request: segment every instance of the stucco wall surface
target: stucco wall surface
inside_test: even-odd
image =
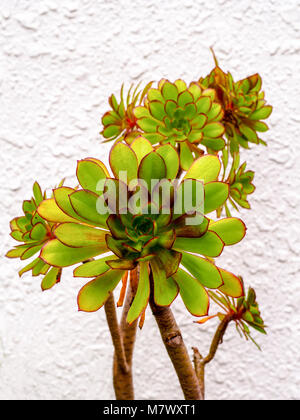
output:
[[[214,67],[209,47],[213,46],[222,67],[238,79],[257,72],[261,74],[268,102],[275,107],[269,122],[270,129],[264,137],[269,147],[258,146],[243,152],[242,158],[247,160],[249,168],[255,170],[256,193],[250,198],[252,210],[240,213],[248,228],[246,237],[240,244],[226,249],[217,264],[244,276],[247,284],[255,287],[268,330],[267,337],[253,334],[264,350],[260,353],[253,344],[240,339],[234,327],[230,327],[216,359],[207,369],[207,399],[300,399],[300,311],[300,261],[299,163],[300,93],[300,0],[281,1],[219,0],[172,0],[168,1],[144,0],[1,0],[0,15],[0,92],[1,208],[0,333],[0,399],[108,399],[114,397],[111,378],[112,346],[103,310],[90,314],[77,312],[76,295],[84,280],[72,278],[72,269],[65,270],[61,284],[42,294],[39,279],[26,275],[20,280],[16,271],[22,266],[18,260],[8,260],[2,257],[14,242],[9,236],[8,222],[20,213],[22,200],[31,197],[32,184],[37,179],[44,188],[53,188],[65,175],[69,184],[73,185],[76,161],[90,155],[107,161],[110,145],[100,143],[100,117],[108,109],[107,98],[113,92],[117,93],[123,81],[128,86],[133,82],[155,80],[165,77],[174,80],[180,77],[190,81],[208,73]],[[143,330],[138,332],[134,362],[136,393],[137,399],[181,399],[182,394],[149,309]],[[214,321],[202,327],[194,324],[178,298],[173,307],[190,353],[192,345],[196,345],[205,353],[215,326]]]

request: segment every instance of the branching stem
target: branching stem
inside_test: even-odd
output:
[[[120,326],[121,335],[123,342],[124,350],[128,369],[125,373],[118,362],[117,354],[115,350],[113,366],[113,381],[116,398],[118,400],[134,400],[134,392],[132,372],[132,365],[133,351],[135,342],[137,326],[138,321],[133,322],[130,326],[126,321],[127,315],[134,296],[130,282],[128,285],[126,298],[124,303],[121,321]]]
[[[157,306],[154,301],[153,292],[153,286],[150,296],[150,305],[160,331],[162,339],[177,375],[186,400],[201,400],[201,392],[195,371],[193,367],[185,345],[179,328],[177,324],[170,308],[168,307]]]
[[[115,303],[113,293],[111,293],[105,304],[104,308],[105,308],[106,317],[111,335],[115,351],[116,358],[121,370],[125,373],[128,372],[129,367],[128,367],[125,354],[123,342],[123,338],[121,332],[117,317]]]
[[[205,357],[202,356],[197,348],[193,346],[194,358],[194,366],[197,377],[199,382],[201,393],[202,399],[205,399],[205,365],[212,361],[217,351],[219,345],[222,343],[224,335],[228,326],[228,325],[233,318],[233,314],[228,314],[220,323],[216,331],[212,341],[208,355]]]

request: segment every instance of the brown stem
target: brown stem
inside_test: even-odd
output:
[[[116,398],[118,400],[134,400],[134,393],[132,373],[132,360],[133,352],[135,341],[137,325],[137,321],[133,322],[130,326],[126,321],[127,315],[134,296],[132,289],[131,284],[128,284],[128,288],[125,303],[123,309],[121,321],[120,326],[123,342],[126,360],[127,365],[128,369],[125,373],[124,369],[123,371],[118,361],[117,355],[115,351],[113,366],[113,381]]]
[[[170,308],[166,307],[157,306],[154,301],[153,294],[153,286],[150,296],[150,305],[160,331],[162,339],[176,372],[186,400],[201,400],[201,392],[199,384],[185,345],[181,333]]]
[[[117,317],[115,303],[113,293],[111,293],[105,304],[105,309],[106,317],[110,331],[117,361],[120,368],[124,373],[128,372],[128,367],[125,354],[123,342],[123,337],[122,337]]]
[[[202,363],[206,364],[210,362],[214,357],[217,351],[219,344],[223,343],[223,338],[229,323],[232,319],[232,315],[228,314],[220,323],[217,329],[211,344],[210,349],[208,355],[204,358]]]
[[[204,401],[205,397],[205,364],[201,362],[203,359],[198,349],[194,347],[192,347],[194,353],[194,357],[193,359],[195,371],[198,379],[200,388],[201,396]]]
[[[196,374],[199,382],[202,398],[205,399],[205,365],[212,361],[217,351],[219,345],[222,343],[224,335],[228,326],[228,325],[233,318],[233,314],[228,314],[220,323],[213,338],[208,355],[204,359],[197,348],[195,347],[192,348],[194,353],[194,365]]]

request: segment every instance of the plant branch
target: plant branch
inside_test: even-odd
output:
[[[184,396],[186,400],[201,400],[201,392],[199,384],[185,345],[181,333],[170,308],[166,307],[157,306],[154,301],[153,292],[153,286],[152,288],[150,298],[150,305],[160,331],[162,339],[178,377]]]
[[[134,393],[132,373],[132,359],[138,321],[136,321],[129,325],[126,320],[128,312],[134,296],[131,284],[129,282],[121,319],[120,328],[128,370],[124,372],[118,362],[117,356],[115,351],[113,366],[113,381],[116,398],[118,400],[134,400]],[[138,274],[133,270],[130,277],[134,277]]]
[[[219,345],[223,342],[223,338],[229,323],[233,318],[233,314],[228,314],[220,323],[216,331],[212,341],[208,355],[204,357],[200,354],[199,350],[195,347],[192,348],[194,353],[194,366],[197,377],[199,382],[201,393],[203,400],[205,397],[205,365],[212,361],[217,351]]]
[[[205,364],[201,361],[203,361],[203,358],[199,351],[196,347],[192,347],[194,354],[193,360],[194,364],[195,372],[198,379],[199,384],[200,388],[201,396],[204,401],[205,397]]]
[[[128,367],[124,350],[123,339],[117,317],[115,303],[113,293],[110,293],[110,295],[106,302],[104,307],[105,309],[106,317],[115,351],[116,358],[121,370],[125,373],[128,372]]]

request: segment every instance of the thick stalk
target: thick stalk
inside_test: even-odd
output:
[[[132,373],[132,359],[137,327],[137,321],[136,321],[130,325],[126,322],[127,315],[134,295],[130,284],[128,284],[126,299],[123,308],[122,316],[120,326],[121,333],[125,354],[127,367],[127,371],[124,371],[118,361],[117,353],[115,352],[114,356],[113,367],[113,381],[116,398],[118,400],[134,400],[134,393]]]
[[[162,339],[178,377],[184,396],[186,400],[201,400],[201,392],[198,380],[190,359],[180,331],[170,308],[166,307],[157,306],[154,301],[153,294],[153,287],[152,289],[150,299],[150,305],[160,331]]]
[[[125,354],[123,342],[123,338],[121,332],[117,317],[115,303],[113,293],[111,293],[105,304],[105,309],[106,317],[111,335],[115,351],[115,355],[119,366],[121,370],[125,373],[128,371],[128,367]]]
[[[198,379],[202,400],[206,399],[205,398],[205,364],[201,362],[203,359],[198,349],[194,347],[193,346],[194,357],[193,359],[195,371]]]

